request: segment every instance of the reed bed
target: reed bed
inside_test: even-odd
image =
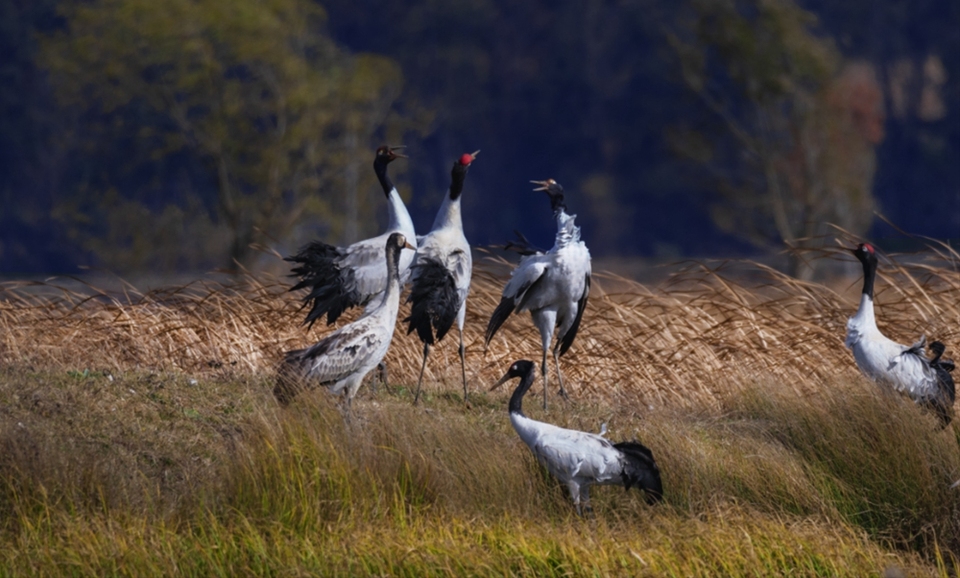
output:
[[[948,487],[960,477],[960,426],[938,430],[936,420],[902,397],[885,395],[859,375],[841,340],[860,291],[857,276],[824,284],[798,282],[754,263],[692,263],[654,287],[599,273],[578,340],[562,363],[573,401],[553,404],[549,415],[528,401],[528,416],[592,432],[607,422],[612,439],[639,439],[652,448],[664,478],[665,504],[649,508],[638,493],[603,487],[593,491],[596,519],[577,520],[564,490],[540,468],[512,430],[505,412],[505,394],[485,391],[516,357],[538,358],[538,337],[525,318],[512,318],[483,353],[482,333],[510,265],[492,256],[479,265],[469,303],[466,337],[471,394],[469,407],[460,398],[457,347],[445,342],[433,354],[423,406],[412,407],[410,391],[420,368],[420,342],[398,331],[388,358],[389,388],[363,388],[348,418],[324,392],[304,393],[289,408],[278,407],[271,395],[274,368],[283,350],[304,345],[329,329],[300,327],[300,304],[283,279],[260,275],[140,293],[134,290],[67,289],[64,283],[6,283],[0,292],[0,575],[410,575],[676,576],[755,575],[848,576],[878,575],[955,576],[960,572],[960,490]],[[952,352],[960,341],[960,258],[946,249],[925,260],[913,258],[882,263],[877,295],[880,323],[889,336],[908,342],[922,334],[942,340]]]
[[[856,308],[860,287],[855,277],[834,283],[842,292],[825,284],[801,282],[757,263],[692,263],[653,288],[607,273],[596,273],[590,300],[576,344],[564,358],[563,372],[573,395],[643,406],[717,406],[724,395],[757,377],[770,378],[800,393],[817,392],[832,378],[855,379],[858,373],[843,343],[846,320]],[[141,293],[128,286],[110,293],[90,286],[71,290],[54,283],[6,283],[0,286],[0,363],[120,372],[134,370],[177,371],[199,376],[272,372],[285,350],[302,347],[316,341],[329,330],[320,324],[308,331],[302,326],[299,296],[287,292],[288,280],[265,275],[249,275],[227,282],[204,281]],[[946,248],[929,255],[929,262],[888,260],[881,265],[876,297],[879,325],[890,337],[910,344],[922,334],[945,342],[952,351],[960,341],[960,255]],[[509,262],[490,256],[478,265],[469,299],[465,334],[468,380],[476,390],[494,381],[519,357],[540,360],[539,337],[526,316],[512,316],[484,352],[483,333],[509,271]],[[387,361],[394,383],[415,383],[421,364],[422,346],[415,337],[406,335],[402,310]],[[433,350],[426,377],[428,391],[450,390],[458,378],[455,334]]]

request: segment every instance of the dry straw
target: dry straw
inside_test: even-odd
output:
[[[855,311],[859,289],[859,267],[847,265],[848,276],[831,284],[798,281],[757,262],[689,262],[661,283],[651,287],[609,273],[597,272],[577,342],[561,362],[572,395],[646,406],[717,406],[724,394],[744,383],[774,382],[804,394],[858,373],[843,343],[846,319]],[[329,331],[325,326],[302,327],[299,295],[286,292],[290,280],[265,274],[249,274],[224,281],[207,280],[140,293],[127,284],[112,292],[73,282],[8,282],[0,285],[0,362],[13,365],[113,371],[146,370],[178,371],[201,377],[234,372],[270,374],[284,351],[313,343]],[[886,258],[881,264],[876,296],[880,329],[901,342],[912,342],[922,334],[945,342],[953,355],[960,347],[960,255],[945,245],[922,254]],[[489,255],[478,262],[469,299],[465,338],[470,387],[486,389],[517,358],[539,359],[539,339],[527,315],[514,315],[484,352],[483,332],[512,264]],[[405,334],[404,307],[387,361],[392,385],[414,383],[421,363],[421,343]],[[459,378],[455,339],[448,339],[435,349],[426,379],[430,390],[454,389]],[[839,263],[841,249],[833,249],[825,256]]]

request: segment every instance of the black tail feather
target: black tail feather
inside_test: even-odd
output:
[[[279,403],[286,407],[299,392],[318,386],[328,385],[329,383],[311,380],[308,374],[308,367],[312,360],[325,354],[330,348],[333,341],[326,338],[310,347],[286,352],[285,356],[278,369],[276,381],[273,393]]]
[[[278,368],[275,386],[273,390],[273,394],[279,403],[284,406],[288,405],[297,394],[305,388],[301,365],[301,361],[307,349],[300,349],[287,352],[283,361]]]
[[[955,369],[955,365],[953,359],[942,358],[943,354],[945,353],[946,347],[941,341],[934,341],[928,346],[934,354],[934,356],[930,361],[931,366],[937,368],[941,368],[947,372],[951,372]]]
[[[654,460],[652,452],[649,448],[635,441],[623,442],[614,444],[615,448],[623,453],[627,459],[621,476],[626,489],[636,486],[645,491],[646,495],[646,500],[650,505],[662,501],[663,497],[662,483],[659,470]]]
[[[949,425],[954,417],[953,407],[956,400],[956,393],[955,384],[951,373],[955,367],[953,360],[942,357],[946,349],[942,342],[934,341],[928,346],[935,356],[930,361],[930,366],[936,373],[938,384],[938,390],[936,398],[930,400],[923,404],[936,414],[943,428]]]
[[[407,334],[416,330],[418,336],[423,343],[431,345],[442,340],[451,327],[459,311],[460,306],[458,294],[453,276],[440,262],[429,258],[420,258],[414,266],[412,286],[408,301],[412,303],[411,314],[403,321],[409,323]]]
[[[517,238],[517,241],[509,241],[501,247],[504,250],[508,250],[513,251],[523,256],[546,253],[545,251],[533,245],[520,231],[515,229],[514,232]]]
[[[588,273],[585,278],[585,287],[584,292],[578,302],[578,310],[574,322],[565,335],[561,336],[558,343],[559,349],[559,356],[563,356],[569,349],[574,341],[581,323],[584,311],[587,305],[591,282],[591,277]]]
[[[504,296],[491,316],[485,334],[485,342],[484,347],[486,347],[499,329],[515,309],[515,302],[513,298]]]
[[[341,270],[336,261],[342,257],[342,251],[336,247],[315,240],[304,247],[295,255],[284,259],[301,265],[292,268],[292,275],[300,277],[300,281],[289,290],[294,291],[305,288],[311,288],[310,293],[302,299],[307,304],[313,303],[304,323],[310,326],[317,320],[326,315],[328,325],[334,323],[344,311],[354,306],[363,305],[360,295],[354,290],[353,270]]]

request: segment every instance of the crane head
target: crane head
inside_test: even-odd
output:
[[[861,262],[866,263],[870,261],[876,262],[877,258],[875,249],[870,243],[861,243],[855,248],[850,250]]]
[[[381,145],[376,151],[376,159],[388,163],[398,158],[407,158],[406,156],[398,152],[398,149],[402,149],[406,147],[402,145],[394,146]]]
[[[521,360],[512,364],[506,374],[497,382],[491,387],[490,391],[496,390],[499,386],[513,378],[522,377],[534,371],[536,366],[532,361],[526,360]]]
[[[533,191],[545,191],[550,199],[552,209],[556,212],[561,209],[565,209],[564,198],[564,190],[562,186],[553,179],[548,179],[544,181],[529,181],[533,184],[540,185]]]
[[[394,232],[388,239],[388,245],[391,245],[395,247],[399,250],[405,249],[416,250],[416,248],[409,243],[403,234]]]
[[[458,161],[459,164],[463,166],[468,166],[474,161],[478,154],[479,154],[480,150],[478,150],[471,154],[467,152],[463,154]]]

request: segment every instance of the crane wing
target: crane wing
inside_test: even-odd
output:
[[[591,284],[591,274],[588,272],[585,276],[584,289],[577,303],[577,312],[573,323],[569,330],[561,337],[558,343],[559,351],[559,356],[563,356],[571,346],[577,334],[588,300]]]
[[[381,350],[384,340],[388,340],[393,336],[374,330],[372,318],[365,318],[344,327],[309,348],[287,352],[283,365],[296,372],[302,377],[324,385],[334,383],[347,377],[371,363],[371,357]]]
[[[465,301],[469,287],[472,264],[469,252],[461,249],[456,249],[445,255],[430,256],[430,252],[419,254],[412,268],[411,283],[412,287],[408,300],[412,304],[411,313],[404,321],[409,323],[407,334],[416,330],[421,341],[429,345],[441,340],[450,329]]]
[[[504,288],[500,302],[491,316],[485,334],[485,347],[513,311],[524,302],[526,295],[531,294],[536,291],[536,284],[545,278],[548,268],[547,262],[540,255],[524,258],[513,272],[510,280]]]
[[[347,247],[339,262],[340,269],[348,269],[353,272],[351,289],[359,295],[362,302],[367,302],[385,290],[387,285],[387,273],[385,253],[385,245],[389,235],[385,234],[361,241]]]
[[[328,325],[333,323],[347,309],[368,304],[371,299],[385,290],[387,282],[385,246],[388,235],[385,234],[355,243],[345,248],[340,248],[317,241],[312,242],[302,248],[297,254],[285,259],[300,264],[292,269],[292,273],[302,279],[290,291],[310,287],[310,292],[303,301],[312,306],[304,322],[310,325],[326,314]]]

